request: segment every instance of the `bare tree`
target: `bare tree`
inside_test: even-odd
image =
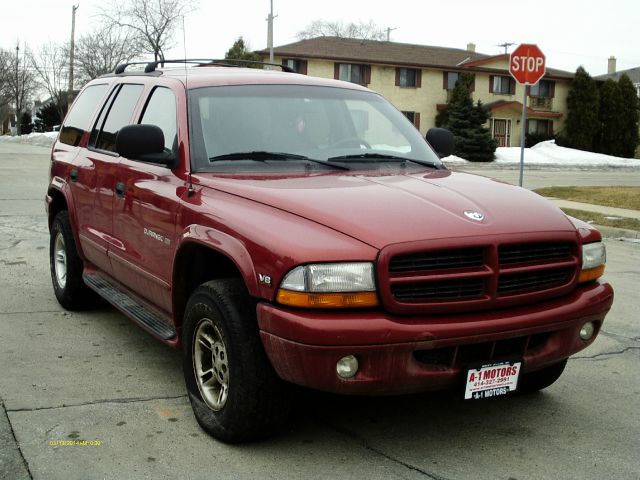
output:
[[[2,49],[0,49],[0,106],[4,105],[8,102],[10,98],[9,87],[9,81],[8,77],[10,70],[11,60],[11,56],[9,52]]]
[[[195,2],[187,0],[126,0],[125,2],[112,0],[110,6],[102,10],[99,16],[109,24],[115,26],[127,29],[135,41],[136,46],[135,50],[142,52],[152,53],[156,61],[165,59],[164,50],[172,46],[173,36],[180,23],[183,16],[195,9]]]
[[[28,55],[27,49],[25,45],[23,52],[23,58],[21,59],[19,53],[19,49],[17,46],[15,55],[9,52],[2,52],[0,62],[4,71],[2,74],[4,80],[0,82],[4,83],[4,98],[7,103],[13,103],[14,111],[19,135],[20,133],[20,119],[21,115],[25,110],[26,105],[30,102],[37,89],[37,83],[35,75],[26,63],[24,57]]]
[[[314,20],[303,30],[298,32],[297,36],[300,40],[324,36],[330,36],[342,38],[353,38],[369,40],[386,40],[386,34],[384,30],[378,26],[371,20],[368,22],[348,23],[346,24],[340,21]]]
[[[64,118],[67,109],[68,91],[69,52],[67,44],[62,44],[50,42],[42,46],[37,54],[30,52],[28,54],[31,66],[36,73],[40,84],[47,92],[59,110],[60,118]]]
[[[99,76],[113,71],[118,64],[128,62],[140,54],[133,41],[131,33],[113,24],[108,24],[97,31],[83,36],[76,42],[75,53],[75,67],[78,71],[81,82],[85,83]]]

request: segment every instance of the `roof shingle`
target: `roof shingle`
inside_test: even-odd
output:
[[[462,49],[381,41],[334,37],[316,37],[273,48],[276,56],[312,58],[367,63],[421,67],[452,68],[465,69],[465,63],[492,58],[493,56]],[[547,68],[548,74],[569,79],[573,77],[573,73]],[[269,54],[267,49],[258,52],[264,55]],[[483,69],[479,67],[470,67],[470,70]]]

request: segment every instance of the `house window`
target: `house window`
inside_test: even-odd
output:
[[[370,65],[336,63],[334,75],[335,78],[341,80],[362,85],[366,85],[370,83]]]
[[[295,72],[306,75],[307,73],[307,61],[299,59],[294,59],[289,58],[289,59],[282,59],[282,65],[286,66],[294,70]]]
[[[490,93],[499,94],[515,94],[515,81],[512,77],[506,76],[490,76]]]
[[[553,121],[547,119],[543,120],[537,119],[528,120],[527,132],[530,134],[549,135],[553,135]]]
[[[412,124],[418,129],[420,128],[420,114],[419,112],[409,111],[402,111],[401,113],[407,117]]]
[[[444,77],[443,86],[445,89],[450,91],[454,89],[457,82],[460,74],[457,72],[444,72]]]
[[[448,72],[444,71],[443,74],[443,89],[447,90],[449,93],[453,91],[459,79],[461,74],[458,72]],[[470,92],[475,92],[475,75],[473,75],[472,80],[470,86]]]
[[[551,81],[544,80],[540,80],[537,84],[530,87],[530,96],[534,97],[543,98],[554,98],[555,82]]]
[[[421,71],[417,69],[407,68],[396,68],[396,86],[405,87],[412,87],[417,88],[421,87]]]

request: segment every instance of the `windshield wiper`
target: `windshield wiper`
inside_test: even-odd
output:
[[[335,169],[346,170],[350,170],[348,167],[340,165],[332,164],[322,160],[315,159],[301,155],[289,153],[281,152],[255,151],[250,151],[246,152],[237,152],[224,154],[208,158],[211,162],[229,160],[252,160],[265,162],[268,160],[285,160],[302,160],[321,164]]]
[[[362,159],[369,163],[403,162],[410,162],[438,169],[444,169],[443,165],[428,161],[423,160],[419,160],[387,154],[375,153],[362,153],[358,154],[354,154],[332,157],[328,159],[328,162],[336,162],[344,160],[355,160]]]

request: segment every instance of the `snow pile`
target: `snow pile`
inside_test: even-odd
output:
[[[589,167],[630,167],[640,169],[640,159],[632,159],[617,157],[563,147],[556,145],[554,139],[538,143],[535,147],[525,149],[524,159],[525,165]],[[58,132],[48,132],[44,133],[35,133],[19,136],[0,136],[0,142],[14,142],[46,147],[51,147],[58,136]],[[475,163],[479,165],[490,165],[494,164],[505,165],[520,165],[520,147],[500,147],[496,149],[494,162],[482,163]],[[443,159],[446,164],[475,164],[457,156],[450,156]]]
[[[55,141],[58,135],[58,132],[47,132],[43,133],[33,133],[25,135],[17,136],[0,136],[0,142],[6,142],[23,143],[38,146],[47,147],[51,147]]]
[[[640,160],[617,157],[563,147],[556,145],[554,140],[549,140],[537,144],[531,148],[525,148],[524,157],[524,165],[547,165],[593,167],[599,166],[614,167],[631,167],[640,168]],[[520,163],[520,147],[498,147],[495,153],[496,159],[490,163],[505,165]],[[443,159],[446,163],[474,163],[455,156],[451,156]]]

